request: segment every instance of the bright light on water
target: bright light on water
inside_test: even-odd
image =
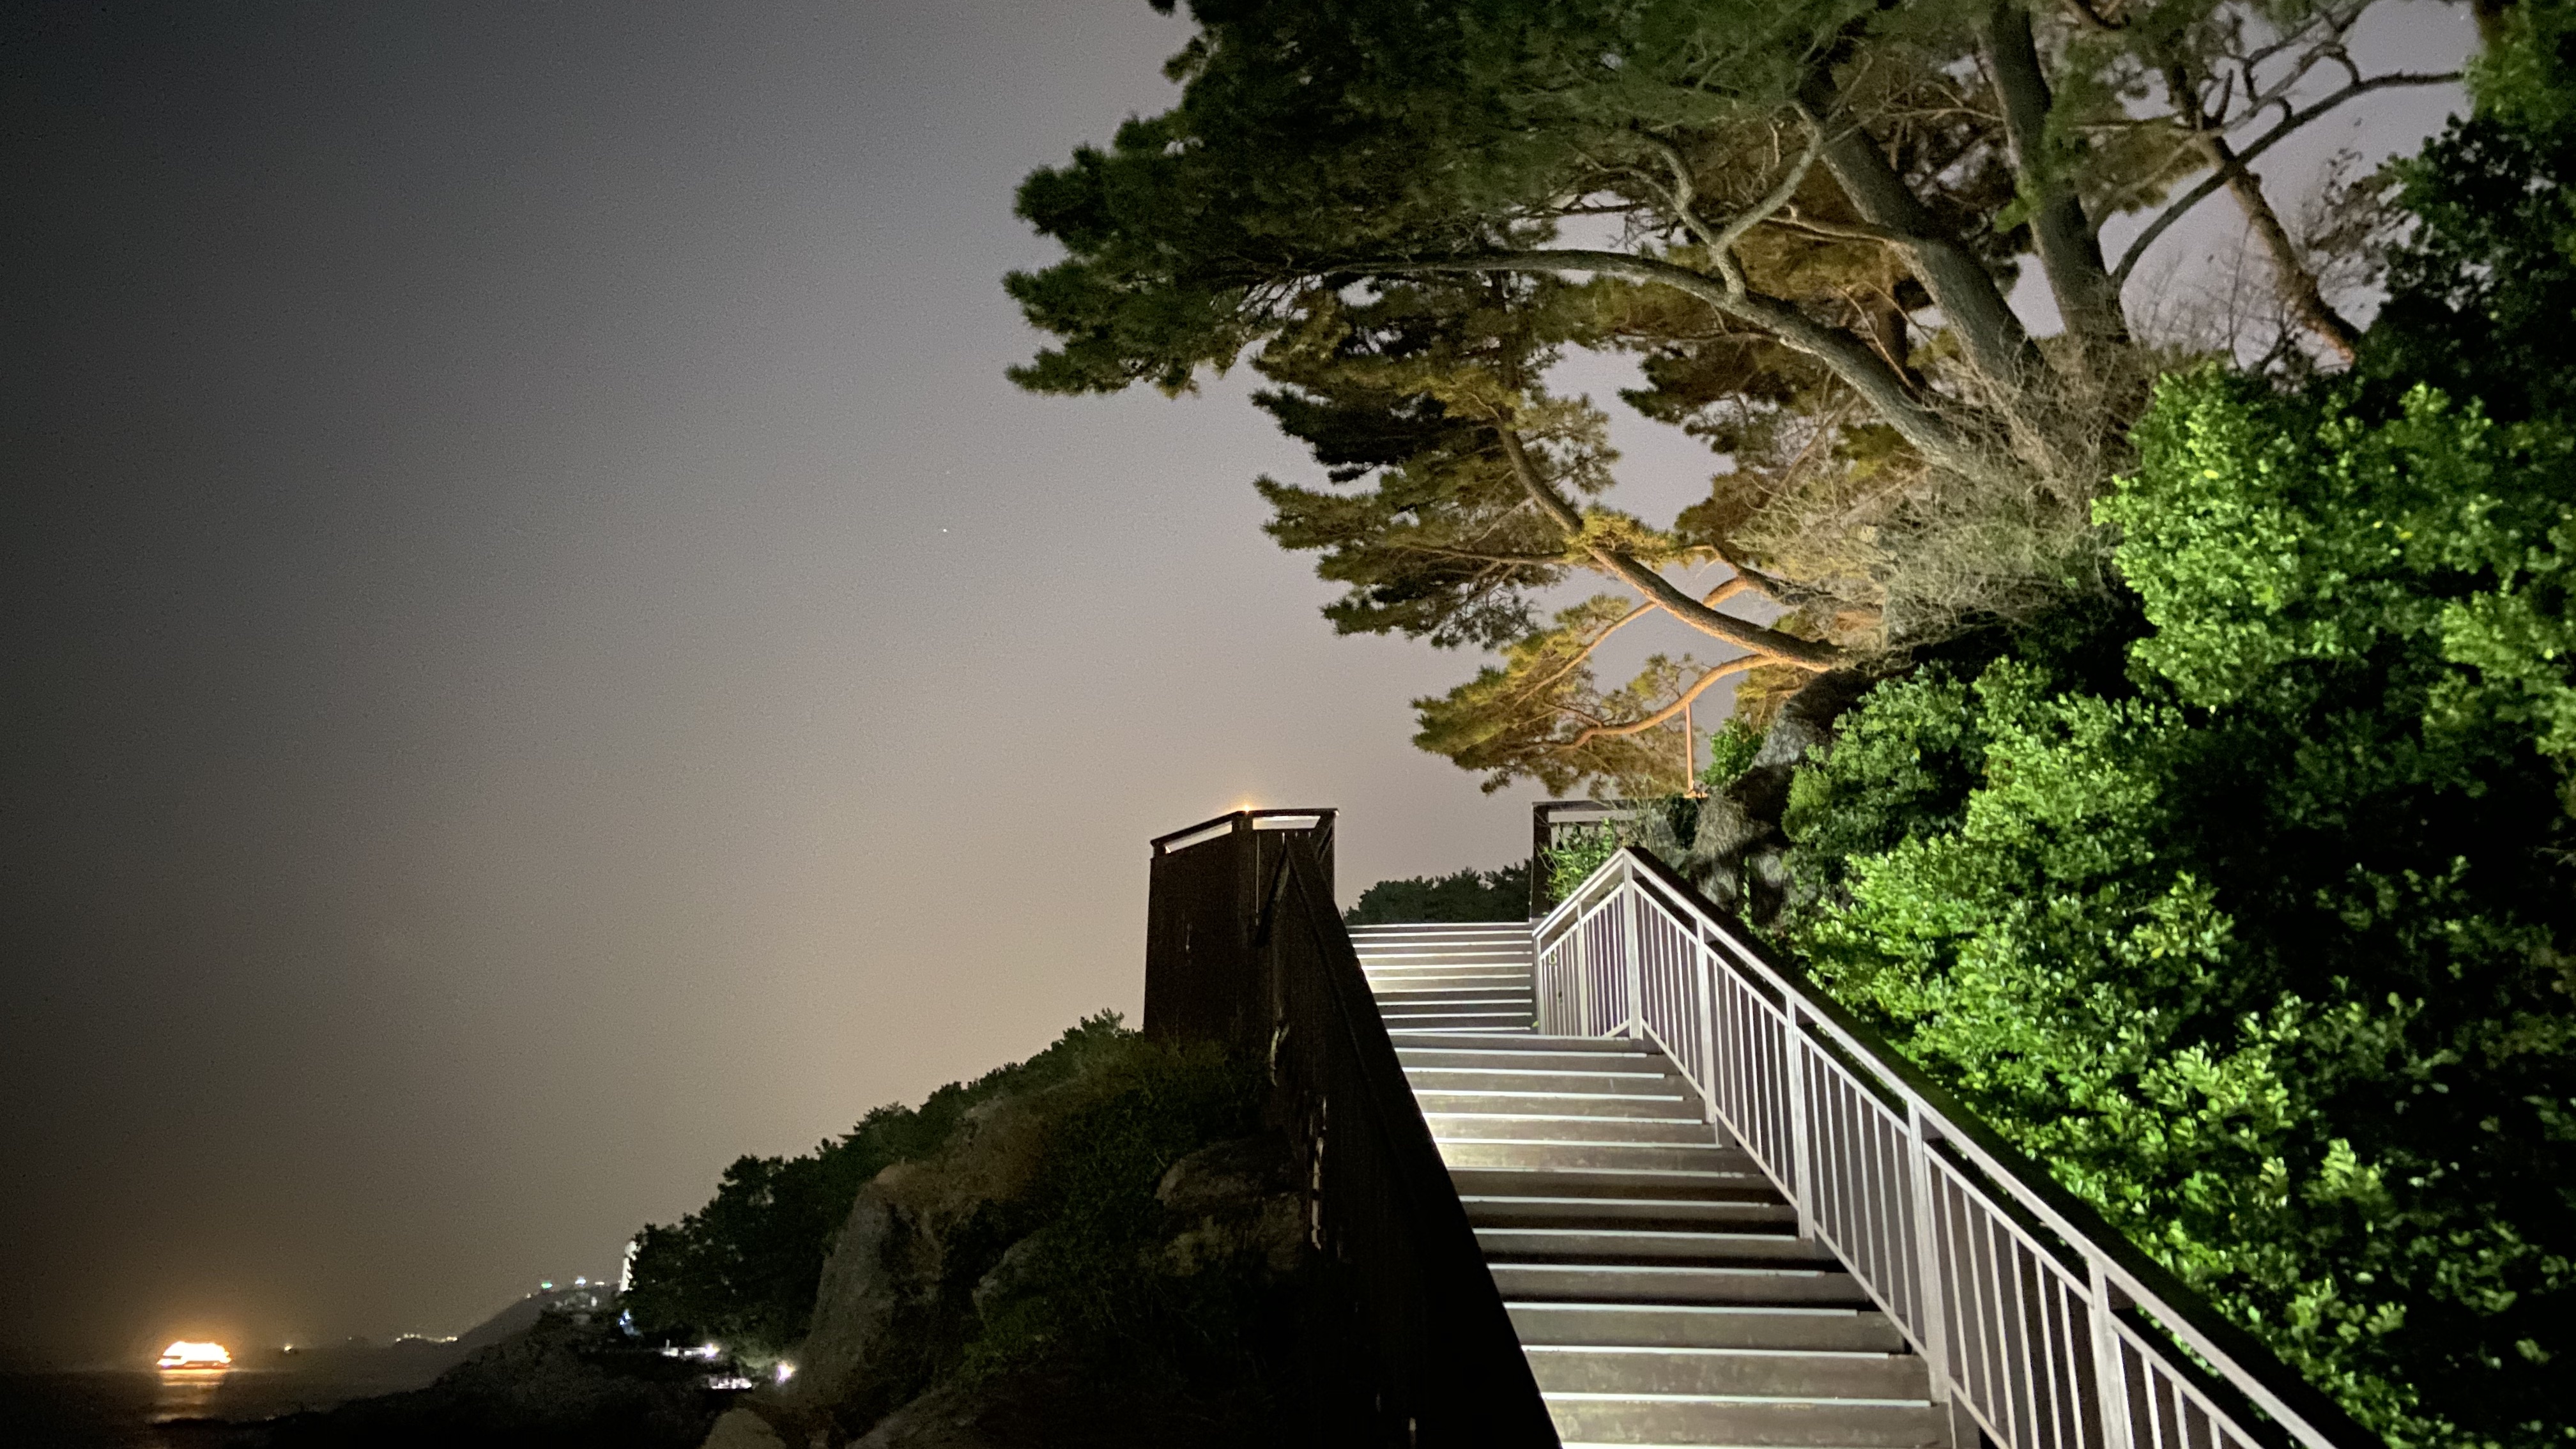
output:
[[[162,1369],[201,1369],[230,1367],[232,1360],[229,1351],[219,1343],[182,1340],[172,1343],[159,1358],[156,1366]]]

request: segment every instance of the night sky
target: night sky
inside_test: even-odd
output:
[[[1193,399],[1035,400],[1001,377],[1034,346],[997,281],[1052,254],[1008,214],[1017,179],[1171,97],[1158,68],[1186,31],[1137,0],[809,4],[199,4],[20,7],[0,28],[8,212],[0,286],[0,619],[7,671],[0,813],[0,1356],[74,1363],[140,1354],[182,1335],[249,1344],[463,1329],[543,1279],[612,1272],[632,1230],[694,1209],[735,1155],[802,1151],[874,1107],[1029,1054],[1087,1011],[1140,1004],[1146,837],[1244,803],[1342,805],[1341,883],[1504,863],[1526,847],[1528,790],[1483,797],[1469,774],[1410,748],[1410,698],[1457,683],[1472,661],[1395,640],[1336,640],[1314,611],[1331,591],[1261,536],[1253,475],[1312,473],[1227,381]],[[1706,455],[1622,424],[1640,478],[1620,504],[1666,513],[1705,485]],[[2417,5],[2403,44],[2411,64],[2457,58],[2460,12]],[[2455,96],[2394,100],[2373,114],[2375,144],[2410,144]]]

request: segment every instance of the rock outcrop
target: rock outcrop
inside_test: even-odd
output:
[[[1022,1097],[998,1098],[971,1115],[961,1141],[936,1158],[891,1166],[862,1188],[823,1268],[812,1331],[797,1353],[797,1375],[780,1398],[799,1418],[842,1424],[873,1423],[927,1388],[938,1367],[938,1354],[961,1338],[955,1303],[947,1302],[961,1269],[976,1283],[990,1271],[970,1262],[996,1209],[1024,1197],[1044,1165],[1049,1125],[1101,1096],[1105,1080],[1093,1074]],[[977,1308],[971,1288],[966,1309]]]
[[[1646,841],[1722,908],[1742,913],[1759,925],[1770,925],[1788,902],[1787,838],[1781,827],[1796,770],[1813,748],[1830,747],[1837,722],[1880,678],[1854,669],[1817,674],[1783,703],[1765,733],[1760,750],[1741,776],[1700,804],[1690,841]]]
[[[1273,1135],[1215,1142],[1171,1158],[1135,1154],[1126,1133],[1175,1130],[1152,1120],[1170,1098],[1130,1070],[1109,1066],[1041,1090],[985,1103],[940,1153],[887,1168],[862,1188],[824,1263],[810,1336],[790,1356],[797,1370],[786,1384],[748,1396],[709,1435],[704,1449],[1015,1449],[1043,1445],[1191,1446],[1266,1442],[1266,1426],[1244,1422],[1242,1383],[1220,1381],[1206,1398],[1140,1392],[1146,1366],[1165,1374],[1232,1328],[1228,1313],[1260,1314],[1296,1274],[1303,1250],[1303,1209],[1289,1152]],[[1120,1173],[1151,1172],[1103,1199],[1094,1189],[1105,1161]],[[1242,1379],[1249,1348],[1220,1365],[1214,1380]],[[1104,1313],[1098,1295],[1124,1296],[1125,1306]],[[1163,1049],[1138,1043],[1139,1062]]]

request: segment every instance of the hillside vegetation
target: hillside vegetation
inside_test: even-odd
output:
[[[724,1434],[744,1443],[979,1444],[1255,1445],[1272,1442],[1291,1412],[1278,1395],[1290,1343],[1303,1224],[1283,1148],[1257,1129],[1259,1078],[1212,1047],[1149,1043],[1105,1014],[1085,1020],[1042,1054],[933,1094],[921,1108],[881,1107],[846,1136],[797,1159],[746,1159],[728,1171],[713,1202],[675,1227],[648,1229],[628,1301],[643,1332],[709,1334],[745,1363],[792,1365],[793,1376],[728,1416]]]

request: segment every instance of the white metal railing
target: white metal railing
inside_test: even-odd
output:
[[[1535,926],[1538,1029],[1551,1034],[1640,1037],[1658,1044],[1702,1096],[1708,1118],[1727,1129],[1796,1207],[1800,1236],[1820,1237],[1929,1362],[1935,1394],[2004,1449],[2238,1449],[2291,1443],[2309,1449],[2379,1449],[2380,1441],[2178,1283],[1798,973],[1769,961],[1729,920],[1651,856],[1631,847],[1603,865]]]

